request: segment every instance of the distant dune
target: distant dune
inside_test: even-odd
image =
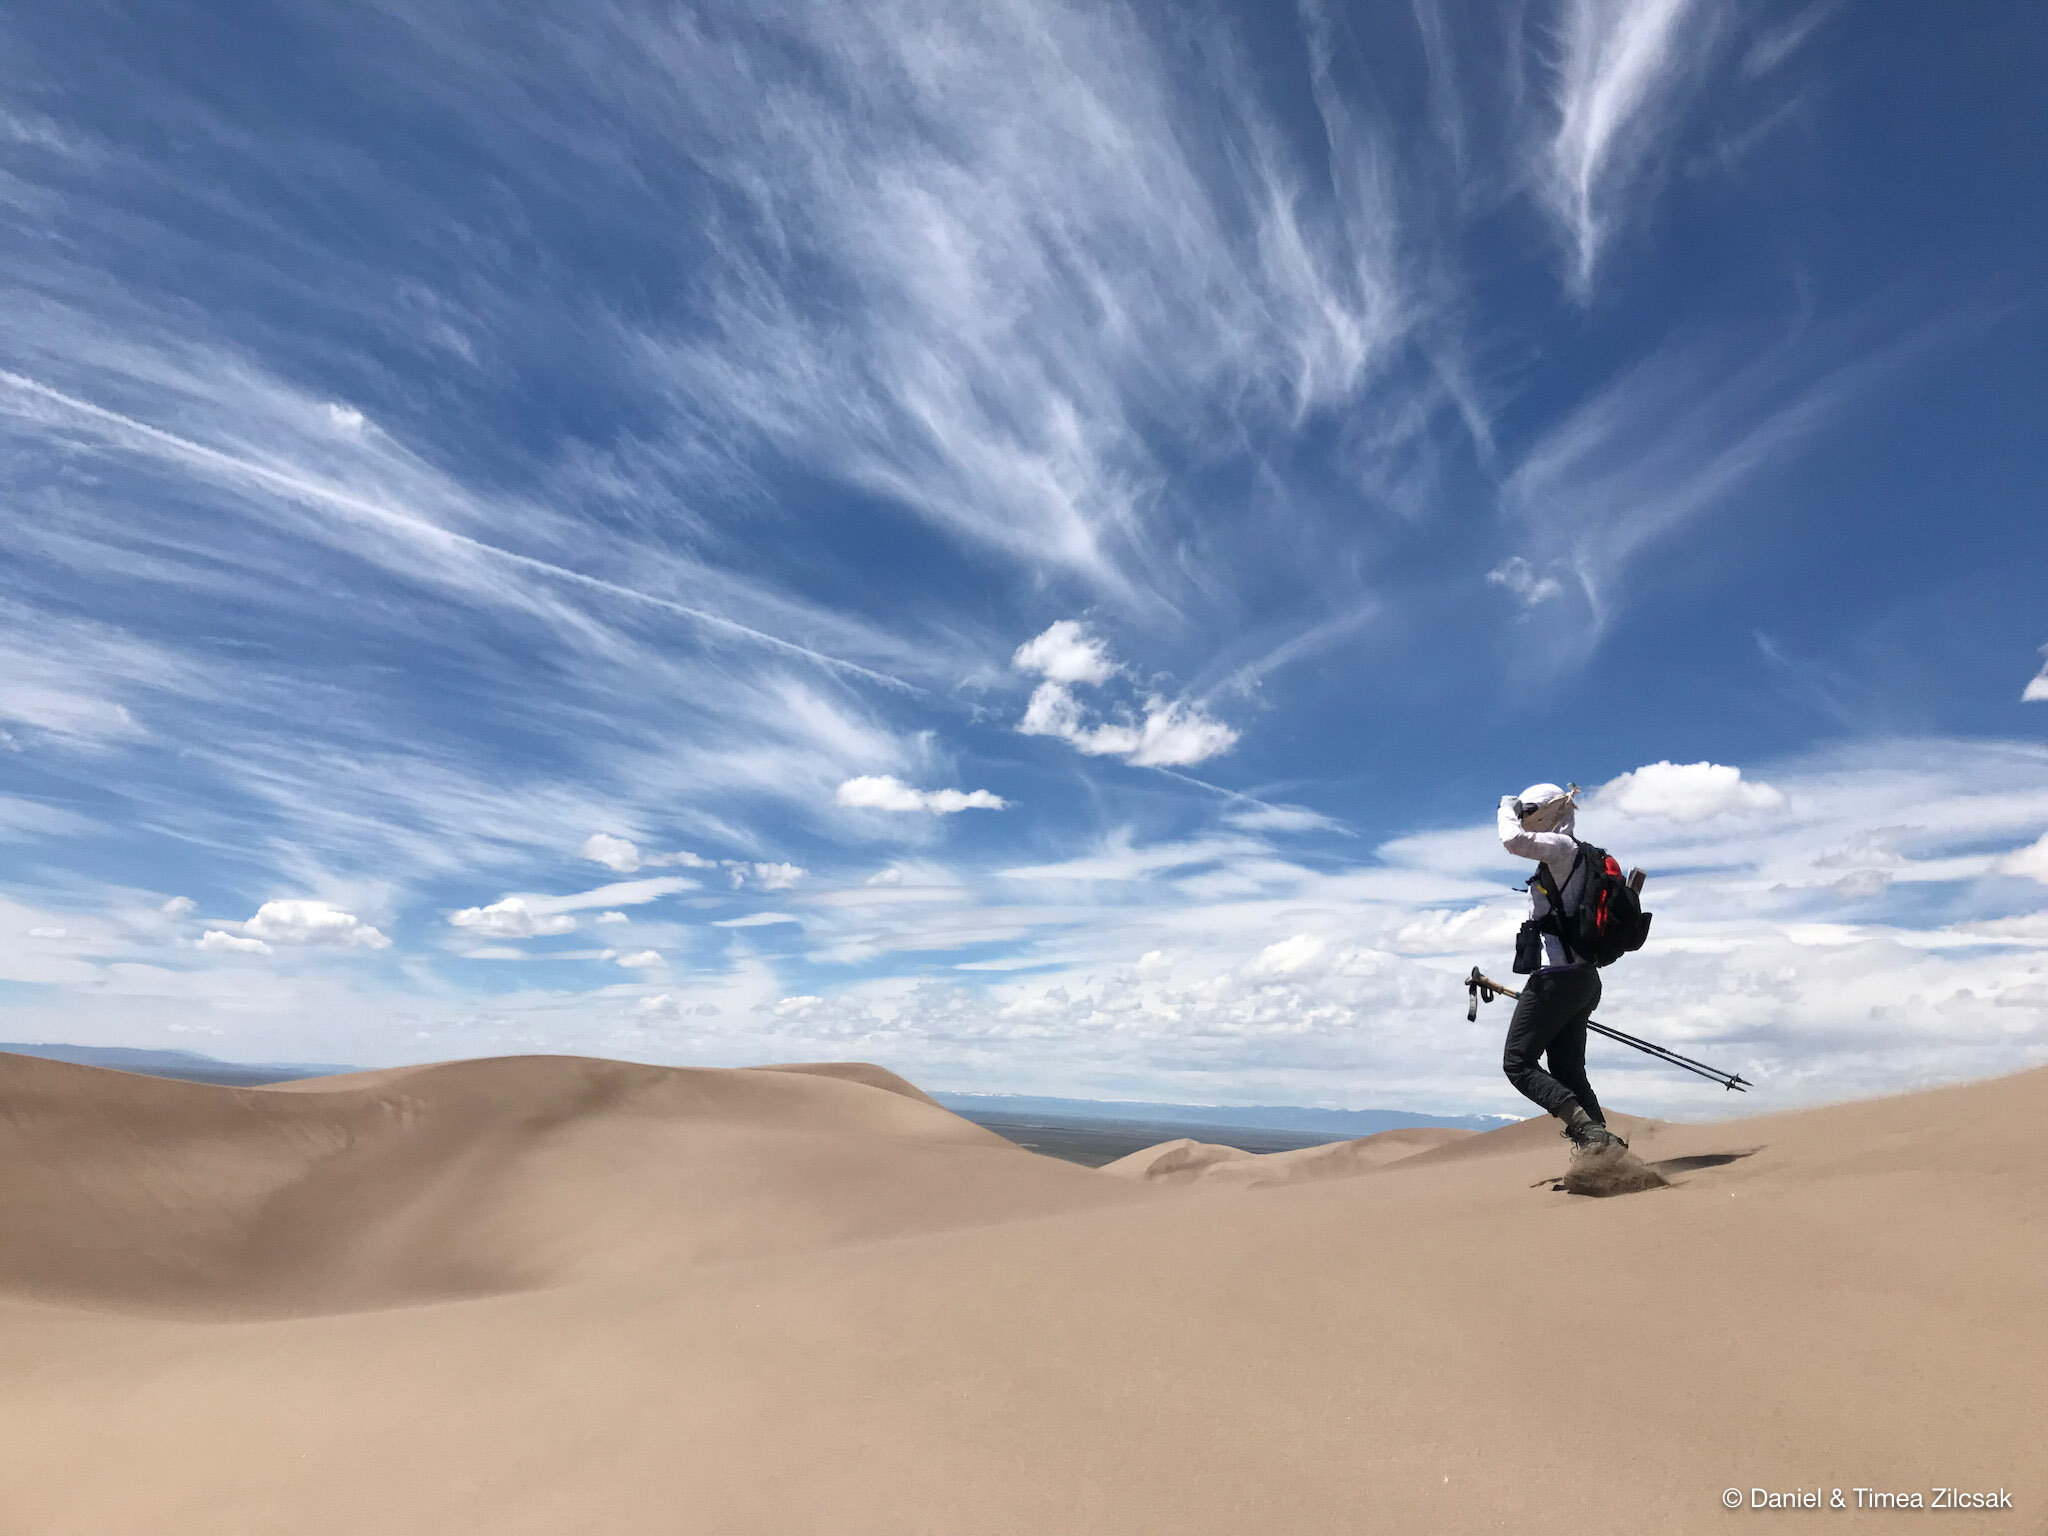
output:
[[[1184,1138],[1139,1151],[1106,1165],[1101,1172],[1156,1183],[1252,1187],[1346,1176],[1371,1169],[1480,1134],[1471,1130],[1433,1127],[1395,1129],[1348,1141],[1257,1155],[1225,1145],[1207,1144]]]
[[[1,1532],[60,1533],[869,1533],[1686,1532],[1791,1516],[1724,1510],[1723,1490],[1847,1489],[1849,1510],[1803,1517],[1830,1530],[2041,1531],[2048,1522],[2048,1070],[1945,1091],[1698,1127],[1615,1118],[1672,1188],[1599,1201],[1553,1191],[1568,1155],[1548,1120],[1478,1134],[1413,1128],[1262,1157],[1181,1139],[1096,1171],[1019,1150],[878,1067],[837,1063],[711,1071],[544,1057],[449,1063],[243,1089],[172,1082],[33,1058],[0,1056]],[[2012,1512],[1858,1514],[1853,1489],[1925,1490],[2005,1489]]]

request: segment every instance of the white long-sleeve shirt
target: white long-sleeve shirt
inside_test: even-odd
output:
[[[1504,848],[1513,855],[1541,862],[1561,895],[1567,912],[1575,910],[1587,880],[1587,871],[1578,865],[1578,844],[1573,836],[1575,817],[1568,816],[1556,831],[1530,832],[1523,829],[1515,810],[1516,796],[1503,796],[1498,817],[1499,834]],[[1546,967],[1570,964],[1561,941],[1550,932],[1542,933]],[[1532,880],[1529,891],[1532,918],[1542,918],[1549,914],[1550,902]]]

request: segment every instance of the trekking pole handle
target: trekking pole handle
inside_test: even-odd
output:
[[[1519,999],[1521,993],[1496,983],[1484,975],[1475,964],[1466,981],[1468,992],[1468,1022],[1476,1022],[1480,1001],[1492,1002],[1496,995]]]

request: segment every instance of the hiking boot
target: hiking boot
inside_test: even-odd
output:
[[[1567,1113],[1562,1134],[1570,1140],[1575,1151],[1589,1151],[1611,1146],[1627,1146],[1623,1140],[1609,1131],[1603,1122],[1593,1119],[1578,1103],[1573,1103]]]

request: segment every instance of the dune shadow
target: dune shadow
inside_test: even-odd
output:
[[[1575,1156],[1571,1170],[1563,1175],[1549,1175],[1529,1187],[1600,1198],[1668,1187],[1675,1175],[1728,1165],[1764,1149],[1760,1146],[1728,1152],[1682,1156],[1650,1162],[1641,1161],[1625,1149],[1615,1148]]]
[[[1753,1155],[1764,1149],[1760,1146],[1731,1152],[1691,1155],[1660,1160],[1647,1165],[1666,1176],[1724,1166]]]

